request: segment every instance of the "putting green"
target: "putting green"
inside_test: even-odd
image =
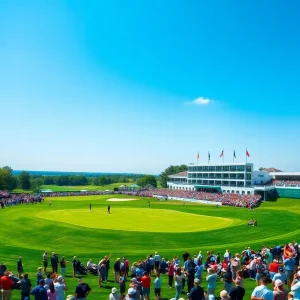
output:
[[[108,214],[105,207],[105,209],[94,209],[90,211],[86,209],[78,209],[56,210],[39,213],[36,217],[90,228],[129,231],[154,232],[196,232],[205,231],[223,228],[232,225],[235,221],[231,219],[201,215],[176,211],[177,210],[139,208],[114,208],[111,214]]]

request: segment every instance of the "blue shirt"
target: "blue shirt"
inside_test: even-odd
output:
[[[201,266],[196,266],[195,271],[195,275],[198,276],[202,276],[203,270],[203,265],[199,265]]]
[[[272,281],[273,280],[275,283],[275,280],[280,279],[283,283],[287,282],[287,279],[285,274],[284,273],[280,274],[281,273],[276,273],[273,277]]]
[[[284,264],[286,272],[287,271],[294,271],[294,267],[296,263],[297,262],[293,259],[289,259],[289,258],[285,260],[284,260],[283,264]]]
[[[211,288],[216,288],[216,281],[218,276],[215,274],[211,274],[213,275],[208,275],[206,280],[208,284],[208,286],[206,287]]]
[[[295,300],[299,300],[300,298],[300,282],[299,282],[295,284],[291,287],[291,291],[295,292],[294,293],[294,295],[293,299]]]
[[[48,300],[47,292],[45,288],[39,285],[40,286],[36,286],[35,288],[31,290],[30,294],[35,296],[35,300]]]
[[[159,277],[157,277],[154,281],[155,288],[161,288],[161,278]]]

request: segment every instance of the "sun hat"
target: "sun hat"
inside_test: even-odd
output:
[[[223,298],[227,298],[228,296],[228,294],[226,290],[222,290],[220,293],[220,297]]]
[[[128,291],[128,295],[134,295],[136,292],[136,290],[132,288],[129,288]]]
[[[63,279],[63,277],[62,276],[58,276],[57,279],[58,281],[62,281]]]
[[[275,285],[276,287],[284,285],[283,284],[283,283],[280,279],[276,279],[275,281]]]
[[[113,287],[111,291],[113,294],[117,292],[117,288]]]
[[[199,282],[200,284],[200,281],[197,277],[196,279],[195,277],[194,282],[198,284]]]

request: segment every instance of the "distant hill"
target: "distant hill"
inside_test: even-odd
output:
[[[126,176],[139,175],[143,175],[145,174],[129,173],[123,173],[95,172],[72,172],[52,171],[37,171],[25,170],[28,172],[33,176],[37,175],[42,176],[77,176],[79,175],[87,177],[96,177],[104,175],[117,175],[122,176],[122,175]],[[23,170],[13,170],[13,175],[14,175],[18,176]]]

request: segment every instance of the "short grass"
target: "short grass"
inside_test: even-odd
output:
[[[150,198],[151,208],[147,207],[148,198],[137,201],[124,202],[106,202],[110,195],[95,196],[48,198],[43,204],[23,205],[7,208],[0,211],[0,235],[1,239],[0,260],[5,262],[9,269],[16,272],[17,256],[23,256],[24,268],[34,283],[36,270],[42,263],[42,254],[45,249],[49,252],[56,251],[60,258],[63,254],[69,261],[75,255],[84,263],[91,258],[97,263],[104,255],[112,254],[111,260],[113,264],[117,257],[127,256],[131,263],[157,251],[164,257],[171,259],[175,255],[181,256],[186,249],[193,255],[202,250],[204,254],[207,250],[219,251],[222,255],[227,248],[233,253],[238,252],[249,246],[258,250],[263,244],[270,245],[281,244],[298,239],[300,231],[299,214],[299,200],[280,199],[276,202],[265,202],[260,208],[250,211],[241,208],[219,207],[172,201],[161,202]],[[90,202],[94,211],[104,213],[107,218],[106,208],[109,203],[111,207],[112,215],[118,211],[122,212],[116,219],[110,220],[106,218],[103,222],[107,223],[106,228],[89,228],[88,224],[81,226],[82,220],[90,218],[92,223],[97,223],[101,218],[101,214],[96,216],[91,213],[87,216]],[[107,299],[111,288],[117,285],[110,281],[98,289],[97,284],[97,278],[89,274],[85,279],[93,289],[88,299]],[[172,211],[179,214],[175,221],[170,221],[177,226],[161,233],[151,229],[161,227],[168,222],[168,211]],[[213,228],[209,231],[201,231],[204,227],[215,224],[217,218],[233,219],[233,223],[223,228]],[[174,289],[167,288],[167,277],[162,275],[163,283],[162,295],[164,299],[169,299],[175,295]],[[65,294],[73,294],[76,284],[76,279],[70,277],[71,273],[71,266],[69,265],[66,280],[69,286],[69,291]],[[246,280],[246,300],[253,290],[255,283]],[[247,221],[253,218],[258,219],[258,227],[247,227]],[[127,226],[134,226],[148,229],[144,231],[123,230]],[[199,228],[199,231],[183,232],[191,224]],[[14,291],[12,299],[19,299],[20,291]],[[67,221],[63,216],[63,211],[72,213]],[[40,217],[46,214],[56,216],[51,220]],[[160,215],[160,221],[151,219],[153,214]],[[222,282],[218,282],[217,295],[222,288]],[[186,214],[190,215],[188,219],[182,218]],[[112,270],[108,280],[112,280]],[[153,288],[151,298],[154,299]],[[51,199],[52,205],[48,205]],[[69,222],[71,218],[73,223]]]

